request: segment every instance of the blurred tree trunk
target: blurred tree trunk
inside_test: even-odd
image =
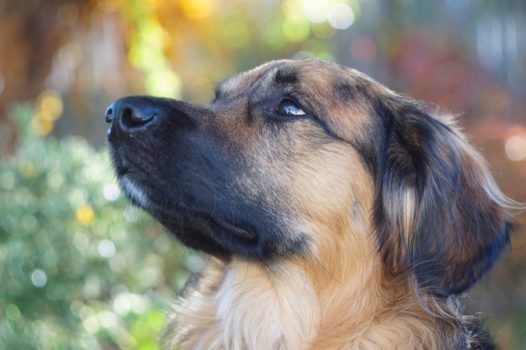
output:
[[[17,101],[34,100],[43,88],[50,70],[54,55],[71,32],[74,26],[78,25],[91,6],[91,1],[73,0],[33,0],[29,1],[7,0],[0,0],[0,84],[0,108],[0,125],[1,129],[0,148],[0,154],[7,155],[14,151],[17,141],[17,134],[15,125],[7,116],[10,105]]]

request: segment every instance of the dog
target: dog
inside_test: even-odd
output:
[[[183,244],[211,256],[208,265],[196,281],[189,284],[179,298],[163,336],[167,348],[188,349],[491,349],[495,348],[477,317],[463,315],[457,298],[490,270],[509,241],[513,212],[524,207],[500,193],[481,155],[472,148],[451,117],[439,117],[425,104],[396,93],[356,70],[316,59],[272,61],[228,79],[217,87],[213,101],[206,105],[146,96],[123,97],[107,108],[109,151],[121,187],[130,201],[153,216]]]

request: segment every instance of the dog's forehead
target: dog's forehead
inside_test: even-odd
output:
[[[252,89],[271,89],[275,86],[287,86],[296,87],[306,94],[313,92],[322,92],[336,97],[353,98],[358,93],[362,94],[367,91],[371,93],[380,93],[384,90],[382,86],[371,79],[366,75],[356,70],[336,64],[317,59],[305,59],[301,60],[283,60],[271,61],[245,72],[240,73],[225,80],[216,89],[217,96],[242,94]]]
[[[264,76],[268,74],[269,72],[273,72],[275,68],[287,62],[286,60],[280,60],[278,61],[271,61],[256,67],[252,69],[235,75],[228,78],[219,84],[216,89],[216,95],[237,94],[245,92],[249,89]]]

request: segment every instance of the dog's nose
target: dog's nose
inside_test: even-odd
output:
[[[117,128],[124,132],[130,132],[139,130],[144,128],[155,121],[159,113],[158,108],[141,98],[131,97],[126,97],[115,101],[106,109],[105,118],[106,122],[110,123],[112,128]]]

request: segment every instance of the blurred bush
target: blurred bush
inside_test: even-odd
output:
[[[15,155],[0,164],[0,211],[2,215],[0,228],[0,349],[105,349],[120,348],[157,349],[157,336],[163,324],[164,312],[169,308],[165,303],[182,284],[191,270],[199,269],[201,257],[191,254],[171,240],[154,221],[127,204],[114,182],[107,182],[113,178],[108,158],[104,153],[94,151],[84,140],[72,138],[59,141],[52,138],[39,138],[29,123],[36,110],[29,104],[17,106],[10,114],[18,123],[23,136]]]

